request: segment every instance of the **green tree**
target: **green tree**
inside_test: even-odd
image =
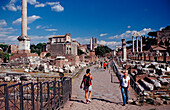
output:
[[[81,49],[77,49],[78,56],[79,56],[83,54],[85,54]]]
[[[11,56],[6,52],[0,51],[0,58],[3,59],[4,62],[8,62],[6,61],[9,60],[9,56]]]
[[[51,53],[48,53],[44,56],[47,57],[51,56]]]
[[[44,47],[45,43],[38,43],[37,45],[33,44],[30,46],[31,52],[32,53],[37,53],[39,56],[43,50],[43,45]]]
[[[111,52],[113,50],[106,46],[97,46],[99,47],[95,48],[95,54],[98,55],[103,56],[107,53]]]
[[[9,46],[5,44],[0,44],[0,49],[1,47],[4,52],[7,51],[7,50]]]

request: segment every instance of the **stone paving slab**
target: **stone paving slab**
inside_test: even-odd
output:
[[[84,75],[86,70],[83,71],[78,78],[74,79],[73,81],[72,96],[70,101],[68,101],[66,105],[63,109],[66,110],[145,110],[155,109],[158,110],[168,110],[170,106],[156,106],[156,107],[151,105],[147,106],[140,106],[129,104],[125,106],[122,106],[122,99],[121,92],[119,88],[119,81],[114,72],[112,71],[111,71],[113,75],[113,83],[111,83],[111,74],[108,70],[104,71],[103,69],[97,69],[95,65],[91,67],[90,67],[93,78],[92,84],[93,89],[92,94],[92,102],[88,104],[85,104],[84,91],[85,90],[80,89],[80,84]],[[136,98],[136,94],[134,90],[131,88],[130,87],[129,95],[129,99]]]

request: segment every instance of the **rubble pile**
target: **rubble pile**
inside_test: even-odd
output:
[[[120,67],[122,66],[122,68],[128,70],[128,72],[131,78],[133,78],[136,83],[141,91],[145,90],[144,91],[145,99],[144,101],[148,103],[150,103],[156,105],[166,104],[170,104],[170,68],[169,70],[170,66],[168,63],[146,62],[142,61],[144,60],[139,61],[131,60],[126,60],[126,62],[121,62],[121,58],[120,60],[117,56],[116,60],[115,60]]]
[[[72,65],[68,62],[62,66],[56,66],[55,62],[53,62],[57,59],[51,59],[45,58],[47,59],[41,59],[40,57],[36,56],[30,56],[28,57],[23,57],[25,58],[20,57],[15,59],[16,60],[11,60],[9,64],[7,65],[9,66],[3,66],[4,69],[16,69],[21,68],[25,71],[23,72],[42,72],[46,73],[53,72],[68,73],[72,73],[75,72],[76,69],[80,69],[86,67],[88,64],[84,62],[78,63],[80,64]]]
[[[33,78],[32,78],[30,74],[22,73],[1,73],[0,76],[0,81],[8,82],[13,81],[14,82],[21,83],[21,81],[30,81],[31,82]]]

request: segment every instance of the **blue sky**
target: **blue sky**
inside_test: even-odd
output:
[[[71,33],[72,38],[83,44],[90,42],[90,37],[95,37],[98,39],[98,43],[106,45],[114,49],[116,45],[121,45],[121,39],[124,38],[127,40],[131,40],[132,34],[137,31],[144,35],[151,31],[157,31],[170,24],[170,6],[170,0],[28,0],[28,35],[31,39],[31,44],[35,44],[41,42],[47,42],[49,37],[56,35],[63,35],[67,33]],[[8,44],[18,44],[17,37],[21,35],[21,20],[18,18],[21,18],[21,0],[0,0],[0,42],[4,42]]]

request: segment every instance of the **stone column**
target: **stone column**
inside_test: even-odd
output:
[[[27,35],[27,0],[22,0],[22,31],[21,36],[18,37],[19,43],[18,53],[30,53],[30,39]]]
[[[95,45],[95,40],[93,36],[92,39],[92,49],[94,52],[94,45],[95,47],[94,43]]]
[[[126,61],[127,57],[126,52],[126,40],[124,39],[122,39],[122,60],[125,61]]]
[[[23,36],[27,36],[27,0],[22,0],[22,34]]]
[[[136,36],[136,52],[138,52],[138,36]]]
[[[92,39],[90,39],[90,50],[91,52],[93,48],[92,47]]]
[[[132,36],[132,53],[134,53],[134,36]]]
[[[140,44],[141,50],[140,52],[142,52],[142,47],[143,49],[142,42],[142,36],[140,36],[141,42]]]

